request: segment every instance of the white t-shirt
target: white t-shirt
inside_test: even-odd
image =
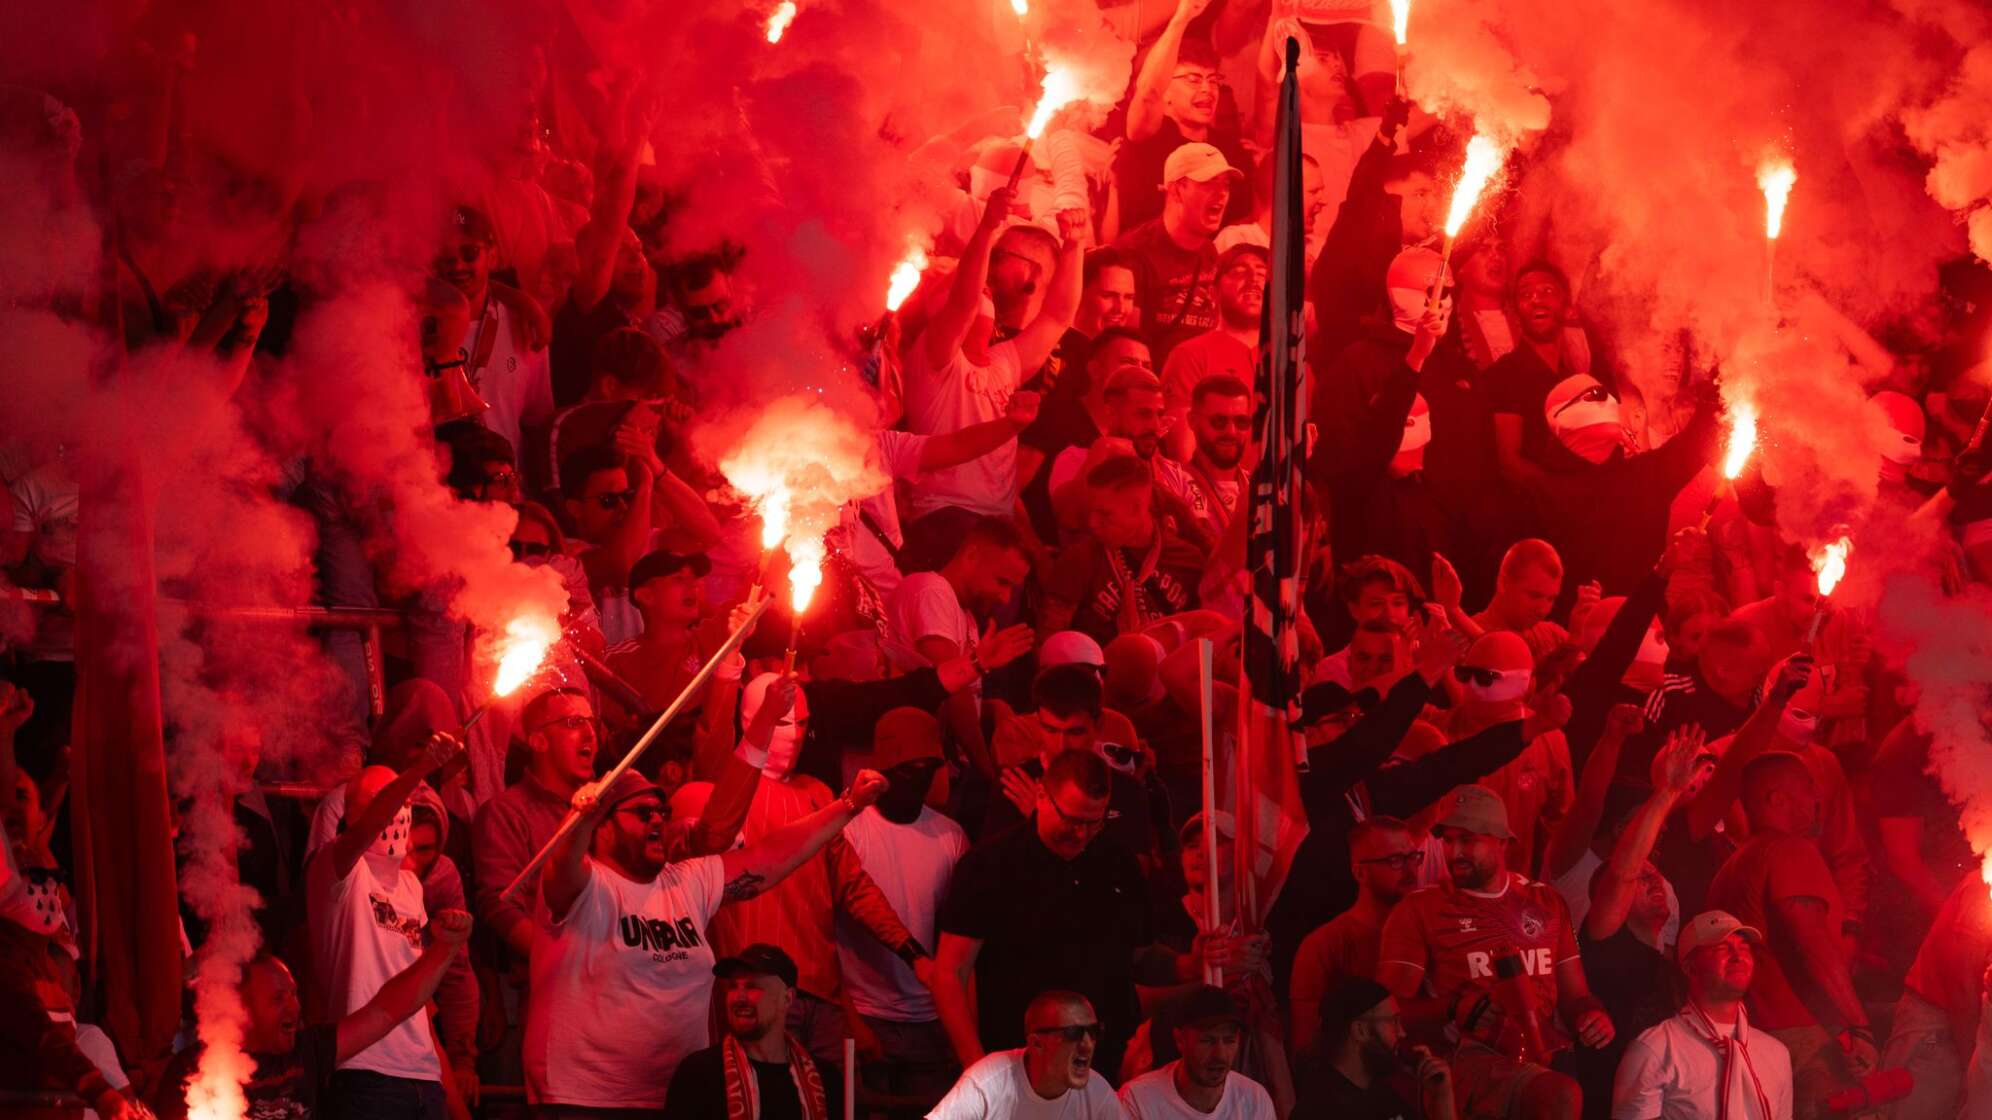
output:
[[[1587,848],[1572,869],[1548,882],[1564,899],[1569,909],[1573,932],[1581,932],[1591,903],[1589,892],[1592,879],[1605,862],[1593,851]],[[1669,917],[1660,932],[1662,945],[1650,946],[1668,957],[1672,957],[1672,947],[1676,944],[1681,917],[1681,905],[1672,883],[1665,881],[1665,892],[1670,908]]]
[[[869,876],[922,947],[935,947],[938,909],[946,894],[955,865],[970,848],[964,830],[951,819],[925,806],[912,824],[898,824],[885,818],[871,806],[845,826],[844,834]],[[931,1022],[938,1018],[930,993],[901,959],[840,910],[836,920],[836,935],[844,980],[855,1009],[864,1016],[900,1022]]]
[[[842,536],[832,544],[847,557],[883,599],[890,596],[903,578],[890,550],[878,539],[881,532],[894,549],[903,547],[904,542],[894,490],[890,487],[861,501],[846,503],[842,510],[839,527],[832,532]],[[931,437],[893,430],[881,430],[874,434],[885,474],[893,480],[914,480],[920,477],[919,463]],[[861,511],[870,522],[868,526],[860,515]]]
[[[1085,1089],[1069,1090],[1054,1100],[1041,1099],[1027,1079],[1022,1049],[992,1052],[968,1068],[944,1097],[927,1115],[928,1120],[1120,1120],[1127,1115],[1120,1101],[1098,1071],[1092,1071]]]
[[[525,351],[515,344],[510,310],[494,297],[488,300],[485,316],[472,323],[465,342],[474,365],[481,334],[489,334],[493,339],[488,360],[478,370],[466,365],[465,372],[481,399],[491,406],[473,419],[511,441],[517,460],[524,463],[528,453],[521,436],[525,427],[544,428],[551,424],[555,412],[548,351]]]
[[[928,571],[905,576],[887,602],[889,633],[884,651],[891,665],[899,671],[911,671],[930,666],[931,662],[918,651],[917,644],[921,638],[938,637],[953,641],[964,655],[975,647],[977,635],[974,619],[960,604],[952,585],[939,573]]]
[[[1718,1115],[1718,1080],[1723,1072],[1715,1044],[1684,1015],[1677,1015],[1644,1032],[1627,1047],[1617,1072],[1610,1115],[1616,1120],[1710,1120]],[[1745,1038],[1748,1062],[1738,1061],[1736,1072],[1729,1077],[1727,1115],[1735,1120],[1791,1120],[1794,1099],[1789,1051],[1773,1035],[1750,1026],[1740,1014],[1736,1028],[1717,1028]],[[1756,1091],[1759,1085],[1769,1105],[1768,1117]]]
[[[334,1015],[342,1017],[363,1008],[389,979],[413,965],[422,952],[422,932],[427,922],[420,880],[397,859],[368,853],[363,854],[343,881],[332,879],[330,867],[308,869],[323,877],[312,879],[314,893],[310,900],[310,923],[316,967],[325,980]],[[427,1017],[418,1013],[400,1022],[379,1041],[338,1066],[414,1080],[439,1081],[441,1073]],[[313,858],[331,860],[329,849]]]
[[[1213,1117],[1217,1120],[1276,1120],[1276,1113],[1270,1095],[1259,1083],[1234,1071],[1228,1075],[1223,1094],[1214,1112],[1206,1113],[1196,1110],[1181,1098],[1172,1080],[1180,1060],[1130,1080],[1121,1089],[1119,1095],[1122,1104],[1133,1120],[1201,1120],[1205,1117]]]
[[[114,1044],[105,1032],[95,1024],[77,1023],[74,1027],[77,1047],[97,1068],[111,1088],[122,1091],[129,1087],[130,1081],[122,1066]],[[99,1114],[93,1109],[86,1109],[81,1113],[85,1120],[96,1120]]]
[[[705,931],[724,898],[721,858],[708,856],[667,865],[656,879],[638,884],[590,859],[587,883],[562,920],[556,922],[543,903],[537,907],[523,1050],[530,1099],[536,1102],[607,1108],[662,1108],[672,1074],[684,1057],[707,1046],[714,954]]]
[[[909,431],[932,437],[1001,418],[1024,376],[1014,341],[991,345],[988,366],[974,365],[959,349],[940,370],[932,370],[921,338],[908,348],[905,375],[905,425]],[[944,508],[961,508],[988,515],[1010,516],[1017,500],[1016,440],[1012,439],[988,454],[955,467],[922,476],[910,492],[910,514],[917,518]]]

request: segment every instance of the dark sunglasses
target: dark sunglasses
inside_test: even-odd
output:
[[[641,823],[646,825],[656,820],[668,818],[668,811],[659,806],[651,805],[642,805],[631,807],[618,807],[617,812],[626,813],[634,817]]]
[[[516,471],[509,467],[505,467],[485,478],[482,484],[487,488],[495,486],[507,486],[515,484],[520,480]]]
[[[507,543],[514,560],[524,560],[530,558],[542,558],[552,554],[553,548],[549,542],[543,542],[514,540]]]
[[[1402,870],[1421,866],[1426,853],[1421,850],[1364,859],[1357,861],[1360,865],[1384,865],[1394,870]]]
[[[1103,1024],[1096,1023],[1037,1028],[1031,1031],[1031,1035],[1059,1035],[1066,1043],[1076,1044],[1083,1039],[1091,1039],[1097,1042],[1103,1035]]]

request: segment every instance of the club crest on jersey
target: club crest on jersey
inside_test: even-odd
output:
[[[1469,916],[1463,916],[1458,919],[1460,933],[1471,933],[1475,932],[1475,921],[1473,917]]]
[[[1530,940],[1535,940],[1541,937],[1545,928],[1545,917],[1540,912],[1533,910],[1525,910],[1520,917],[1519,928],[1524,937]]]

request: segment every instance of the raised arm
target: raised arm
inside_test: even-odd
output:
[[[1021,379],[1026,380],[1047,361],[1070,326],[1078,308],[1083,286],[1082,252],[1090,233],[1090,226],[1083,212],[1060,211],[1057,217],[1062,240],[1056,267],[1038,314],[1012,341],[1017,351]]]
[[[919,341],[925,352],[929,369],[942,369],[962,346],[979,310],[988,272],[990,247],[996,231],[1006,219],[1015,196],[1009,188],[998,188],[989,195],[980,220],[964,246],[945,301],[929,319]]]
[[[721,853],[724,899],[730,902],[755,897],[791,873],[838,835],[846,824],[866,807],[874,803],[889,784],[883,775],[871,770],[862,770],[844,795],[827,806],[763,838],[757,845]]]
[[[374,796],[357,816],[348,820],[347,827],[334,838],[327,853],[335,879],[344,880],[376,838],[388,827],[424,778],[450,761],[462,750],[462,744],[451,735],[438,732],[433,734],[414,760]]]
[[[627,471],[636,491],[627,513],[606,539],[584,553],[581,558],[592,585],[616,587],[625,582],[633,565],[648,550],[652,517],[654,448],[641,439],[632,440],[619,428],[617,435],[617,448],[626,454]]]
[[[1612,708],[1599,743],[1584,762],[1572,808],[1555,829],[1545,859],[1545,872],[1550,879],[1558,878],[1576,865],[1590,847],[1602,818],[1605,799],[1618,765],[1621,749],[1626,739],[1643,728],[1643,718],[1637,705],[1621,704]]]
[[[1126,116],[1126,135],[1129,142],[1139,142],[1156,134],[1164,121],[1163,106],[1164,93],[1173,76],[1184,36],[1191,22],[1209,6],[1211,0],[1177,0],[1175,10],[1150,48],[1136,77]]]
[[[654,95],[637,90],[635,81],[625,74],[617,83],[606,112],[603,141],[598,150],[595,171],[596,185],[589,219],[576,234],[575,244],[578,266],[569,297],[579,311],[591,311],[608,292],[621,243],[627,232],[635,197],[639,157],[658,118],[662,103]]]
[[[1701,759],[1706,739],[1698,725],[1675,730],[1653,763],[1654,790],[1622,832],[1592,891],[1592,904],[1585,918],[1585,934],[1594,941],[1603,941],[1619,932],[1631,910],[1642,870],[1668,817],[1696,775],[1710,765]]]
[[[364,1006],[336,1022],[336,1060],[342,1064],[387,1035],[403,1021],[420,1011],[431,1000],[458,952],[472,934],[473,920],[468,912],[453,909],[438,911],[427,925],[432,939],[415,962],[386,981]]]
[[[1789,659],[1781,670],[1767,698],[1746,721],[1722,756],[1708,782],[1688,806],[1688,824],[1691,836],[1697,839],[1709,836],[1730,807],[1738,803],[1741,795],[1743,770],[1751,760],[1766,752],[1774,744],[1778,722],[1788,701],[1810,678],[1812,666],[1811,656],[1800,654]]]
[[[971,461],[996,450],[1018,437],[1037,418],[1040,402],[1039,394],[1021,390],[1012,394],[1003,417],[930,437],[920,450],[919,467],[921,473],[939,471]],[[1020,477],[1020,486],[1027,480]]]

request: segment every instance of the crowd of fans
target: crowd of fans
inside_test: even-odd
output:
[[[467,737],[466,633],[429,598],[388,593],[358,532],[371,501],[305,469],[284,494],[318,524],[317,602],[404,612],[381,712],[358,634],[323,639],[352,684],[336,782],[241,796],[239,864],[267,947],[243,973],[251,1117],[830,1117],[851,1090],[860,1116],[1800,1119],[1867,1112],[1916,1120],[1992,1111],[1992,902],[1908,712],[1913,699],[1862,611],[1823,611],[1806,554],[1774,528],[1774,488],[1749,473],[1702,517],[1723,424],[1710,374],[1693,372],[1665,399],[1613,359],[1611,324],[1589,319],[1564,268],[1482,226],[1456,247],[1442,299],[1436,223],[1457,140],[1393,95],[1389,42],[1364,5],[1317,3],[1251,28],[1249,4],[1183,0],[1155,13],[1125,104],[1103,123],[1064,116],[1009,186],[1017,141],[992,137],[961,154],[959,203],[922,286],[871,343],[884,493],[847,505],[791,671],[782,654],[796,627],[773,610],[632,771],[597,781],[749,615],[763,567],[759,520],[689,436],[729,370],[727,340],[765,314],[729,246],[669,256],[641,108],[577,141],[531,126],[519,169],[437,228],[432,276],[414,292],[441,479],[462,502],[514,506],[513,559],[558,572],[569,596],[554,667]],[[1302,803],[1310,830],[1262,929],[1237,916],[1231,814],[1202,812],[1201,719],[1235,740],[1239,697],[1227,667],[1204,712],[1198,646],[1238,665],[1255,392],[1272,214],[1272,43],[1301,40],[1309,265]],[[63,753],[75,679],[67,607],[47,603],[0,680],[0,803],[8,845],[0,896],[0,1088],[70,1091],[105,1117],[181,1116],[200,1050],[120,1055],[91,1021],[66,881]],[[1874,451],[1883,502],[1935,510],[1956,579],[1992,583],[1992,463],[1967,441],[1980,401],[1930,339],[1958,326],[1937,306],[1924,334],[1876,324],[1877,410],[1900,439]],[[153,298],[166,336],[254,364],[310,306],[278,273],[182,281],[141,251],[124,261],[123,290]],[[70,593],[79,497],[73,460],[7,458],[13,517],[0,556],[11,585]],[[1839,1095],[1904,1068],[1914,1089],[1898,1104],[1848,1107]]]

